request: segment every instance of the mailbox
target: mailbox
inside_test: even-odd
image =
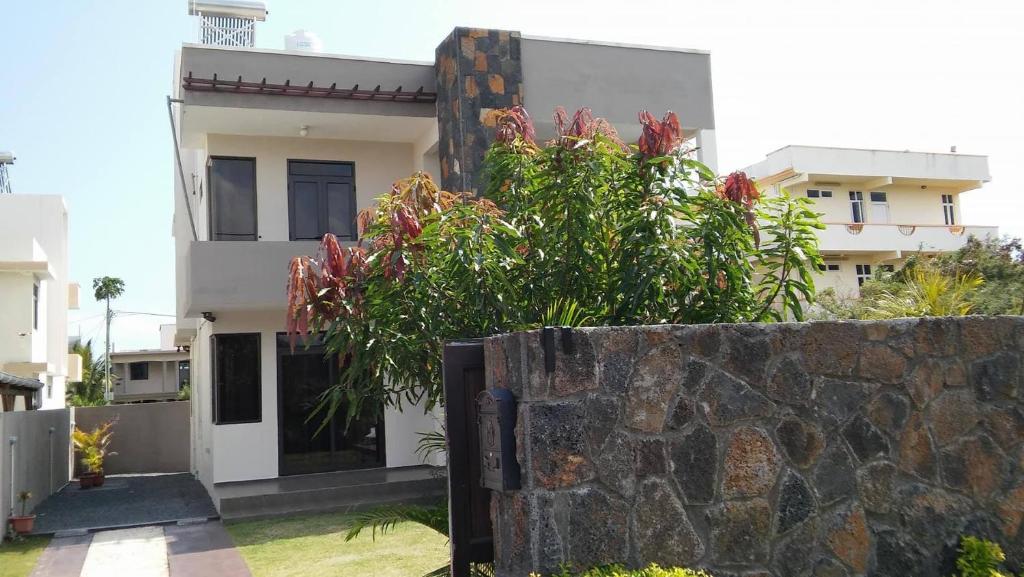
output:
[[[516,458],[515,429],[517,414],[515,400],[511,392],[505,389],[491,389],[480,392],[476,399],[477,407],[481,471],[481,485],[486,488],[499,491],[516,490],[520,489],[520,468]]]

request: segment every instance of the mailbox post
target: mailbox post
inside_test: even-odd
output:
[[[488,389],[479,393],[476,399],[480,438],[479,442],[481,465],[481,486],[496,491],[520,490],[520,468],[516,458],[515,431],[517,411],[513,395],[507,389]]]

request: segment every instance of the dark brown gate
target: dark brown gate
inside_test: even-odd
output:
[[[449,514],[452,577],[469,577],[471,563],[488,563],[493,561],[493,540],[490,516],[490,491],[480,485],[481,471],[476,398],[485,388],[484,357],[482,340],[450,342],[445,346],[443,375],[445,398],[445,416],[448,447]]]

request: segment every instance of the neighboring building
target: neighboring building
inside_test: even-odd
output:
[[[819,247],[826,263],[815,282],[818,290],[831,287],[841,296],[858,296],[861,284],[878,270],[898,268],[910,253],[932,254],[957,250],[973,235],[980,238],[999,235],[996,227],[966,225],[960,214],[960,194],[979,188],[990,179],[987,156],[803,146],[788,146],[768,154],[766,160],[744,169],[761,188],[776,194],[783,188],[795,196],[812,199],[816,210],[821,213],[825,229],[819,232]]]
[[[239,47],[185,44],[177,55],[174,82],[178,104],[173,108],[180,137],[181,174],[175,173],[175,235],[178,317],[175,344],[190,347],[192,364],[193,468],[224,515],[231,509],[225,500],[286,486],[255,481],[309,473],[374,468],[406,474],[422,462],[416,452],[418,433],[438,428],[437,418],[413,405],[401,413],[388,408],[380,420],[364,414],[346,429],[343,425],[344,406],[323,434],[313,435],[321,422],[306,420],[322,392],[337,375],[319,347],[290,349],[285,332],[285,283],[290,258],[315,252],[319,238],[330,231],[348,244],[357,241],[355,217],[400,178],[425,169],[448,190],[476,190],[479,185],[479,166],[492,134],[480,123],[488,109],[523,104],[532,112],[541,138],[553,136],[552,112],[559,104],[571,110],[586,105],[615,124],[625,140],[639,136],[638,112],[676,110],[705,162],[714,166],[715,143],[709,55],[703,52],[527,37],[515,32],[458,28],[439,44],[436,64]]]
[[[111,371],[114,385],[113,402],[118,403],[176,400],[182,387],[189,383],[189,353],[178,349],[162,350],[158,349],[111,352]]]
[[[127,403],[177,400],[181,389],[190,384],[190,369],[189,352],[183,347],[173,345],[177,326],[173,324],[163,324],[159,326],[160,340],[160,348],[111,352],[111,370],[114,384],[113,403]]]
[[[40,383],[29,406],[18,405],[22,408],[52,409],[65,407],[65,382],[81,379],[81,357],[68,353],[67,310],[78,308],[78,285],[68,280],[68,214],[63,197],[51,195],[0,194],[0,368],[9,382],[14,377]]]

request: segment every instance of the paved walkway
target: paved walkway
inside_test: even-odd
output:
[[[30,577],[251,577],[249,570],[220,522],[206,522],[198,524],[141,527],[104,531],[85,535],[54,538],[40,557]]]
[[[81,490],[77,482],[73,482],[45,500],[36,510],[37,517],[34,532],[38,534],[51,534],[79,530],[95,530],[170,523],[186,519],[193,520],[215,518],[217,513],[205,488],[188,473],[157,475],[125,475],[108,477],[103,487]]]

